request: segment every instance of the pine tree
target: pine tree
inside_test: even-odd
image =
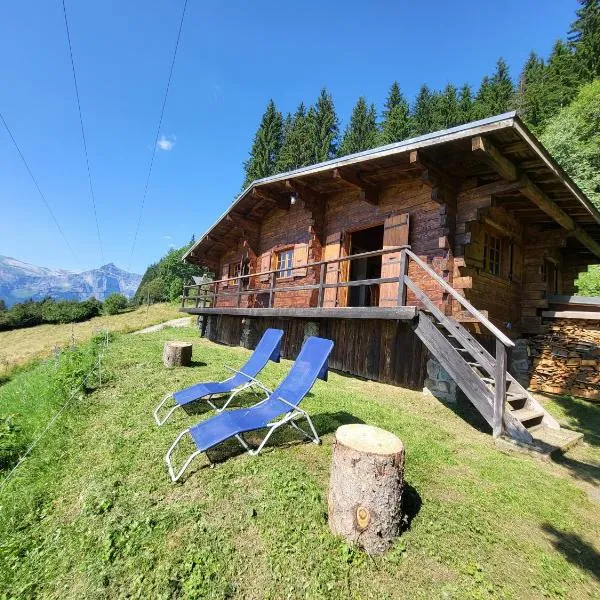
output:
[[[510,76],[508,66],[502,57],[497,61],[496,71],[492,79],[492,84],[494,92],[493,97],[493,106],[494,114],[499,114],[511,110],[514,106],[514,98],[515,92],[513,83]]]
[[[312,158],[311,154],[309,122],[307,117],[306,110],[302,102],[298,107],[293,117],[288,114],[285,121],[284,130],[284,141],[280,151],[276,165],[276,172],[282,172],[288,171],[311,164]]]
[[[307,116],[309,132],[311,164],[325,161],[336,156],[337,152],[337,145],[339,133],[339,124],[332,97],[325,88],[323,88],[314,106],[309,111]]]
[[[244,164],[245,172],[245,177],[244,188],[254,180],[269,176],[275,173],[275,167],[277,160],[283,141],[283,121],[281,113],[277,110],[273,100],[270,100],[264,113],[257,131],[255,135],[249,158]]]
[[[492,86],[490,78],[487,75],[483,77],[481,84],[473,102],[472,114],[474,119],[481,119],[493,115],[491,107],[493,102],[492,99],[493,94],[492,90]]]
[[[415,101],[412,111],[411,118],[411,135],[421,135],[433,131],[435,97],[425,83],[420,89]]]
[[[504,59],[500,58],[497,62],[495,74],[490,78],[486,75],[482,81],[480,88],[474,102],[473,110],[475,118],[480,119],[500,114],[511,110],[514,104],[514,87],[510,77],[508,67]]]
[[[410,133],[409,108],[408,103],[404,97],[397,82],[394,82],[391,87],[382,114],[382,121],[379,139],[379,143],[383,145],[401,141],[409,137]]]
[[[433,123],[435,130],[450,128],[460,123],[460,110],[456,87],[449,82],[442,93],[436,95],[434,106],[434,116]]]
[[[350,121],[344,133],[338,152],[338,156],[343,156],[376,147],[378,138],[376,107],[372,104],[368,106],[365,98],[360,96],[352,112]]]
[[[585,82],[600,77],[600,0],[579,0],[581,7],[576,12],[577,19],[572,23],[569,33],[569,43],[575,54],[578,71]]]
[[[462,124],[470,122],[473,118],[473,105],[472,92],[471,88],[468,84],[464,84],[460,90],[458,103],[459,105],[459,123]]]
[[[575,97],[582,82],[580,72],[577,66],[577,60],[575,55],[565,42],[558,40],[555,44],[549,59],[545,73],[543,91],[540,97],[543,123],[551,118],[562,108],[566,107]]]
[[[519,114],[532,130],[536,132],[540,130],[545,120],[545,108],[546,68],[543,59],[538,56],[535,52],[531,52],[529,57],[523,68],[519,81],[516,99],[516,107]]]

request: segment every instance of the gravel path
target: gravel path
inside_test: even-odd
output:
[[[191,322],[191,318],[189,317],[180,318],[171,320],[155,325],[133,332],[135,334],[139,334],[150,333],[158,331],[166,327],[186,327],[190,326]]]

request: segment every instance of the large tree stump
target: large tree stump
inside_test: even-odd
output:
[[[339,427],[336,432],[336,442],[334,446],[328,503],[329,507],[329,526],[333,533],[341,535],[349,542],[357,545],[370,554],[382,553],[389,548],[401,531],[401,498],[403,486],[404,448],[400,439],[392,433],[370,425],[352,424]]]
[[[170,342],[165,342],[163,354],[163,363],[165,367],[189,366],[191,362],[193,344],[188,342],[172,341]]]

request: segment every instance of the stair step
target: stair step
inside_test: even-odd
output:
[[[521,408],[516,410],[512,410],[511,414],[524,424],[525,423],[534,420],[543,418],[545,413],[542,410],[525,408]]]
[[[506,401],[511,404],[512,410],[516,410],[524,407],[528,399],[526,395],[514,393],[507,392],[506,397]]]
[[[533,438],[534,444],[542,449],[546,453],[550,453],[558,450],[563,452],[575,445],[583,438],[584,434],[567,429],[562,428],[558,429],[554,429],[542,424],[530,427],[529,431]]]
[[[481,368],[484,366],[479,363],[475,362],[469,362],[468,360],[467,364],[472,367],[477,367]]]

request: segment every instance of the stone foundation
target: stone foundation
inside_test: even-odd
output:
[[[530,383],[532,362],[531,357],[531,351],[528,339],[524,338],[514,340],[515,347],[511,349],[509,356],[509,364],[508,371],[520,384],[526,388],[528,388]]]
[[[424,383],[423,392],[432,395],[443,402],[454,403],[458,400],[459,388],[452,378],[433,355],[429,354],[427,365],[427,377]]]

